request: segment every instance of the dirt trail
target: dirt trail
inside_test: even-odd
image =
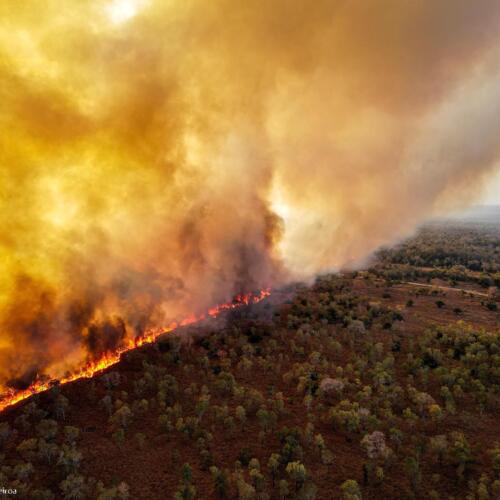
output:
[[[449,291],[463,292],[474,295],[484,297],[488,297],[490,296],[486,293],[460,288],[449,287],[436,285],[428,284],[413,282],[403,282],[403,284],[422,287],[438,289]]]

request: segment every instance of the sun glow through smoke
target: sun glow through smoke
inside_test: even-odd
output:
[[[138,12],[143,5],[145,0],[113,0],[106,8],[107,13],[111,21],[115,24],[120,24],[125,22],[133,18]]]

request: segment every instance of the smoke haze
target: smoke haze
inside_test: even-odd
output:
[[[489,176],[498,169],[500,116],[500,3],[492,0],[443,0],[439,2],[288,0],[265,2],[127,0],[66,2],[59,0],[5,0],[0,7],[0,386],[26,373],[46,371],[56,376],[140,333],[145,329],[230,299],[235,294],[360,263],[377,247],[408,235],[424,218],[475,201]]]

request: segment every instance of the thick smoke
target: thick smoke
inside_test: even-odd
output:
[[[422,219],[458,203],[472,202],[482,183],[497,166],[500,122],[500,3],[493,1],[444,0],[439,2],[288,0],[264,2],[130,0],[28,1],[0,3],[0,383],[44,371],[56,376],[144,331],[230,298],[234,294],[359,263],[378,246],[409,234]]]

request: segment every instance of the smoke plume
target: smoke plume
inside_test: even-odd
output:
[[[56,376],[154,326],[230,299],[234,294],[359,263],[377,247],[409,234],[422,219],[458,204],[471,202],[498,164],[500,119],[500,3],[492,0],[443,0],[439,2],[286,0],[236,2],[227,0],[86,0],[77,2],[24,0],[1,2],[0,8],[0,383],[44,371]]]

